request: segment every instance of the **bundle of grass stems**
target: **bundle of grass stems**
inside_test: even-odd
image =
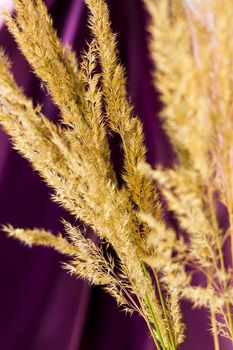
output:
[[[119,306],[129,313],[136,312],[145,320],[157,350],[178,350],[185,337],[185,327],[180,306],[181,300],[189,300],[195,307],[208,309],[215,350],[220,350],[219,338],[224,337],[233,342],[232,306],[233,302],[233,229],[233,136],[233,67],[233,5],[232,0],[144,0],[144,6],[149,15],[149,52],[154,65],[152,80],[163,105],[160,117],[164,128],[176,153],[176,159],[172,167],[166,168],[156,165],[152,168],[146,161],[146,150],[143,134],[143,126],[128,98],[125,73],[117,54],[117,36],[112,32],[108,8],[104,0],[85,0],[89,10],[89,26],[93,37],[79,60],[70,46],[62,46],[43,0],[14,0],[15,14],[5,13],[7,26],[36,75],[40,78],[60,111],[60,121],[55,124],[42,114],[41,105],[33,106],[32,102],[15,83],[11,70],[11,65],[2,48],[0,55],[0,122],[5,131],[10,135],[14,148],[20,152],[53,190],[52,199],[64,207],[81,225],[74,226],[64,220],[64,233],[51,233],[39,228],[30,229],[14,228],[9,224],[2,226],[2,231],[30,246],[39,245],[51,247],[68,256],[69,262],[62,264],[71,274],[100,286],[115,298]],[[120,175],[116,173],[113,163],[110,144],[111,136],[119,135],[123,166]],[[218,210],[220,205],[225,207],[228,213],[228,229],[223,229],[219,222]],[[82,228],[83,224],[92,229],[99,238],[98,244],[87,237]],[[164,219],[164,206],[171,213],[177,223],[176,229]],[[202,274],[200,285],[193,283],[194,274]],[[230,258],[226,259],[226,249]]]

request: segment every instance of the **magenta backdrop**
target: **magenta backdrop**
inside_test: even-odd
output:
[[[1,278],[0,299],[0,350],[153,350],[153,345],[142,320],[135,316],[130,319],[117,309],[115,302],[98,288],[90,287],[82,281],[69,277],[60,267],[61,256],[52,251],[42,248],[29,249],[0,234],[0,274]],[[150,64],[146,45],[145,14],[140,0],[108,0],[114,31],[118,32],[120,58],[126,67],[128,76],[128,91],[137,112],[144,123],[146,142],[149,149],[148,160],[152,163],[159,162],[169,166],[172,160],[172,151],[160,126],[158,115],[160,104],[151,86],[150,71]],[[1,131],[0,138],[0,223],[9,223],[19,227],[42,227],[56,232],[61,229],[60,218],[68,215],[49,200],[50,191],[31,168],[26,161],[13,151],[6,135]],[[79,53],[89,35],[86,26],[87,10],[81,0],[48,0],[47,4],[59,34],[64,43],[70,43]],[[43,110],[49,118],[56,120],[57,110],[43,91],[8,32],[3,27],[0,37],[0,42],[13,61],[15,77],[19,85],[23,87],[27,95],[44,105]],[[195,350],[200,349],[213,350],[212,338],[207,336],[208,318],[203,311],[192,311],[189,303],[183,306],[187,323],[187,339],[182,349]],[[224,350],[232,349],[226,341]]]

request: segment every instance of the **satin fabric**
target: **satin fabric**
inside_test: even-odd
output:
[[[0,297],[0,349],[7,350],[152,350],[154,347],[143,321],[136,315],[129,317],[118,310],[115,301],[96,287],[91,287],[85,282],[70,277],[61,267],[60,261],[64,261],[64,257],[48,249],[37,247],[30,249],[15,241],[0,234],[0,276],[1,280]],[[128,80],[127,85],[130,97],[138,114],[144,123],[145,137],[148,148],[148,160],[153,164],[157,161],[167,166],[171,164],[174,156],[159,122],[158,113],[161,107],[157,96],[152,87],[150,73],[151,65],[148,58],[147,37],[145,26],[146,16],[140,0],[108,0],[114,31],[118,33],[120,59],[126,68]],[[69,216],[50,200],[51,189],[48,189],[39,176],[17,152],[12,149],[8,137],[1,130],[0,139],[0,223],[10,223],[17,227],[41,227],[57,232],[61,229],[60,218]],[[81,0],[47,0],[47,5],[63,43],[70,43],[79,54],[89,36],[86,24],[88,11]],[[15,42],[4,27],[0,33],[0,42],[12,60],[14,73],[17,82],[33,100],[42,103],[44,113],[53,120],[57,120],[58,111],[41,87],[39,81],[31,72],[30,67],[16,47]],[[191,311],[191,306],[186,302],[183,307],[187,324],[187,339],[181,349],[195,350],[200,349],[213,350],[212,338],[207,335],[208,325],[208,316],[202,311]],[[231,349],[226,342],[224,349]]]

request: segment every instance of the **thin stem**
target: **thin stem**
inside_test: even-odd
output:
[[[147,316],[147,313],[139,295],[136,292],[135,294],[139,303],[139,305],[138,306],[137,304],[131,296],[127,289],[122,282],[118,279],[116,274],[114,273],[113,272],[113,277],[117,280],[118,284],[122,289],[125,293],[125,294],[129,299],[132,304],[132,305],[139,314],[141,314],[147,324],[154,342],[157,348],[157,350],[161,350],[161,349],[161,347],[158,340],[157,340],[155,332],[151,325],[150,321]],[[145,266],[142,261],[142,267],[145,274],[148,278],[148,271],[147,271]],[[158,326],[155,325],[155,330],[156,330],[158,334],[161,333]],[[162,350],[166,350],[168,349],[164,348]],[[141,311],[139,306],[140,305],[141,307]]]
[[[172,330],[172,328],[170,320],[168,316],[166,307],[164,299],[161,288],[158,276],[155,270],[156,269],[152,269],[153,273],[155,278],[156,284],[158,291],[161,304],[165,319],[166,319],[168,328],[169,336],[171,342],[172,350],[176,350],[176,348],[174,336]]]
[[[121,282],[122,281],[118,281],[118,283],[121,287],[125,293],[126,295],[129,299],[135,309],[140,314],[141,314],[146,322],[149,329],[154,342],[157,348],[157,350],[161,350],[161,348],[157,339],[154,331],[152,327],[143,310],[143,308],[142,306],[142,310],[140,310],[137,304],[133,299],[130,294]],[[141,306],[143,305],[141,303],[139,297],[137,297]]]
[[[221,271],[225,273],[226,271],[222,248],[219,236],[219,231],[218,224],[216,216],[216,212],[214,203],[213,202],[213,190],[212,192],[211,187],[209,184],[208,191],[208,196],[210,211],[212,221],[213,225],[216,242],[219,255]],[[229,327],[229,329],[231,336],[231,340],[233,344],[233,326],[231,312],[229,302],[225,303],[227,315]],[[225,291],[226,291],[226,283],[224,280],[223,286]]]
[[[163,350],[167,350],[167,349],[164,343],[162,335],[160,331],[158,323],[155,315],[151,304],[147,293],[145,293],[145,297],[146,301],[147,304],[151,315],[157,332],[158,334],[159,339]]]
[[[166,350],[166,347],[164,342],[163,339],[155,314],[152,306],[147,293],[145,293],[145,297],[147,305],[151,315],[156,331],[157,331],[160,342],[163,349],[164,350]],[[148,271],[146,267],[144,262],[141,262],[141,265],[145,276],[148,277],[150,276]]]
[[[144,318],[150,331],[152,337],[155,344],[157,348],[157,350],[161,350],[160,344],[159,343],[157,339],[156,338],[155,332],[154,331],[151,325],[149,320],[147,319],[145,315],[144,314]]]
[[[229,217],[229,228],[230,232],[231,246],[231,262],[233,268],[233,228],[232,230],[233,226],[233,210],[232,201],[227,194],[227,193],[225,194],[227,209],[228,207]]]
[[[112,274],[113,276],[116,280],[119,286],[121,287],[125,294],[128,298],[131,303],[131,307],[132,307],[140,314],[141,314],[147,324],[154,342],[157,348],[157,350],[161,350],[160,344],[156,338],[156,335],[146,315],[145,309],[138,294],[137,293],[135,294],[141,307],[141,311],[139,305],[137,305],[136,301],[135,301],[126,288],[121,280],[119,280],[118,276],[117,276],[114,271]]]
[[[216,321],[215,314],[213,310],[214,309],[210,309],[210,313],[211,319],[212,328],[213,332],[212,332],[214,344],[214,350],[220,350],[218,337],[217,332],[217,326]],[[212,279],[213,278],[207,277],[208,279],[208,285],[211,285]]]
[[[225,265],[223,256],[222,249],[219,236],[219,230],[216,215],[215,207],[213,201],[213,197],[212,199],[213,194],[210,188],[208,188],[208,198],[210,210],[211,218],[214,230],[214,233],[216,241],[218,251],[220,260],[220,264],[222,271],[225,271]]]
[[[215,314],[211,308],[210,312],[211,316],[211,322],[213,331],[212,335],[213,335],[214,346],[214,350],[220,350],[218,337],[217,332],[217,326],[216,321]]]
[[[229,324],[230,332],[231,336],[231,340],[233,344],[233,328],[232,317],[229,303],[227,302],[226,304],[227,316]]]
[[[140,309],[136,302],[130,294],[129,292],[122,281],[119,278],[114,271],[113,273],[112,271],[112,275],[115,279],[117,283],[122,290],[125,294],[126,297],[127,295],[128,301],[129,302],[131,303],[131,307],[135,309],[135,311],[137,311],[140,315]]]
[[[221,157],[222,153],[223,152],[221,143],[218,140],[218,160],[220,167],[222,175],[223,193],[226,206],[228,210],[229,218],[229,228],[231,240],[231,258],[232,268],[233,266],[233,229],[232,231],[233,225],[233,207],[232,202],[233,204],[232,184],[232,173],[231,158],[230,160],[227,156],[227,161],[226,158],[224,163],[224,157]],[[220,134],[216,125],[216,129],[215,133],[218,135]],[[227,145],[228,149],[231,145]]]

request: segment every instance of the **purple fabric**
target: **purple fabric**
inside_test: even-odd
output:
[[[84,282],[68,276],[59,265],[63,257],[50,250],[43,248],[28,248],[0,234],[0,274],[1,278],[0,299],[0,350],[49,350],[53,348],[57,350],[152,350],[154,347],[143,321],[135,314],[131,319],[118,310],[115,302],[98,288],[91,288]],[[128,72],[128,89],[136,110],[143,121],[145,128],[146,143],[149,149],[148,158],[151,163],[159,162],[169,166],[173,156],[170,146],[161,128],[157,115],[161,106],[151,85],[150,72],[151,65],[149,61],[146,45],[145,15],[142,10],[141,0],[113,0],[109,2],[114,31],[118,32],[120,57]],[[57,232],[61,229],[60,217],[68,215],[49,200],[50,191],[24,159],[11,149],[7,136],[1,131],[0,140],[1,147],[0,158],[0,223],[9,223],[19,227],[42,227]],[[70,43],[79,53],[89,35],[86,26],[87,11],[81,0],[48,0],[47,4],[59,34],[64,43]],[[58,111],[41,89],[37,79],[31,74],[30,69],[7,31],[4,27],[1,31],[0,41],[13,61],[15,77],[19,85],[23,86],[26,94],[44,105],[43,109],[47,116],[53,119],[57,118]],[[207,335],[208,326],[208,316],[202,311],[191,311],[190,304],[183,304],[187,324],[187,339],[181,349],[194,350],[198,349],[213,350],[212,338]],[[226,345],[224,349],[231,349]]]

